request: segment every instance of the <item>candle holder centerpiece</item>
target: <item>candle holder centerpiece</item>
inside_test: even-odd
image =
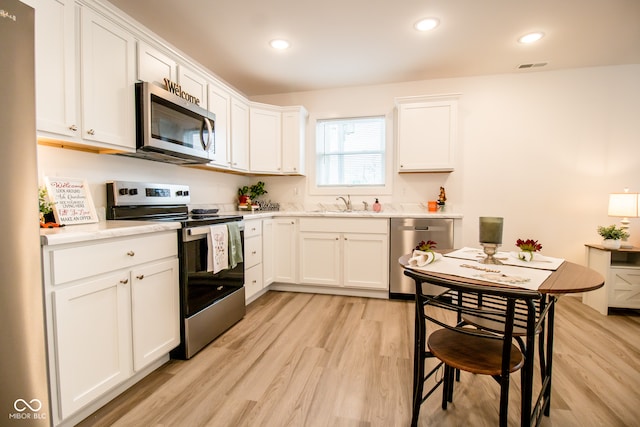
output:
[[[503,217],[479,217],[479,240],[484,252],[487,256],[479,262],[483,264],[492,264],[499,265],[503,263],[494,257],[498,250],[497,249],[502,243],[503,221]]]

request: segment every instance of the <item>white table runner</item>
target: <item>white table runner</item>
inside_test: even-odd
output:
[[[522,267],[555,271],[564,261],[564,259],[550,257],[544,256],[536,252],[532,261],[525,261],[518,258],[517,252],[497,252],[494,257],[504,264]],[[456,258],[477,261],[484,259],[486,256],[483,250],[476,248],[464,247],[455,251],[445,254],[446,257]]]
[[[446,256],[439,260],[421,267],[415,266],[406,267],[416,271],[440,273],[488,282],[517,287],[532,290],[537,290],[540,286],[553,272],[552,270],[536,268],[525,268],[513,265],[493,265],[481,264],[468,258],[463,259]]]

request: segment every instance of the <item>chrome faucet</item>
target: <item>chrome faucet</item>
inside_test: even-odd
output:
[[[341,196],[336,198],[336,200],[340,200],[341,199],[345,204],[347,213],[352,211],[352,206],[351,202],[350,195],[347,195],[347,199]]]

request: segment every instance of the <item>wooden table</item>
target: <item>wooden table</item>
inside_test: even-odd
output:
[[[527,337],[525,364],[522,375],[527,377],[523,384],[523,396],[521,417],[523,426],[536,425],[540,423],[543,414],[549,416],[550,407],[554,326],[555,308],[557,300],[561,295],[586,292],[595,290],[604,286],[604,276],[591,269],[565,260],[542,284],[538,290],[543,296],[538,315],[543,318],[542,327],[539,337],[538,351],[542,381],[542,385],[535,404],[532,406],[535,345],[535,337]],[[422,283],[427,283],[445,287],[449,284],[456,283],[468,283],[486,286],[502,286],[494,283],[445,274],[415,270],[408,268],[408,260],[411,255],[405,255],[399,258],[399,262],[405,269],[405,274]]]

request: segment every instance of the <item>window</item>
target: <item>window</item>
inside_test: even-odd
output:
[[[352,187],[385,186],[385,116],[373,117],[333,119],[318,120],[316,127],[316,187],[324,187],[347,186]]]

